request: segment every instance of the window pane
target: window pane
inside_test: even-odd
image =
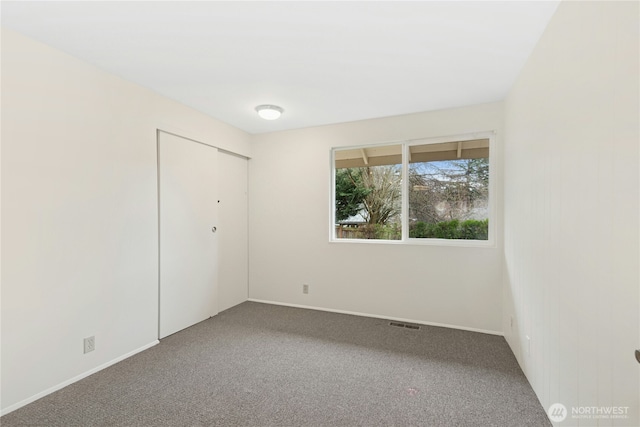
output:
[[[410,146],[409,173],[409,238],[469,239],[474,240],[488,240],[489,199],[489,140],[480,140]]]
[[[374,239],[401,240],[402,172],[401,145],[363,148],[354,150],[335,150],[335,216],[336,238],[341,239]]]

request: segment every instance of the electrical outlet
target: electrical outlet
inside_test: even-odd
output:
[[[303,294],[308,294],[309,292],[309,285],[307,284],[303,284],[302,290]]]
[[[85,354],[91,352],[95,350],[95,336],[90,336],[92,337],[85,338],[84,341],[84,352]]]
[[[527,355],[531,356],[531,339],[527,334],[526,338],[527,350]]]

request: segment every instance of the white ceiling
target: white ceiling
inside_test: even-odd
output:
[[[251,133],[258,133],[419,112],[496,101],[504,98],[557,7],[559,1],[509,2],[416,1],[412,2],[214,2],[210,1],[74,2],[8,2],[1,3],[2,25],[36,39]],[[277,104],[286,110],[281,119],[269,122],[259,118],[253,109],[260,104]]]

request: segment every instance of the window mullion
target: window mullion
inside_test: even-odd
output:
[[[408,217],[409,211],[409,176],[408,171],[409,147],[407,143],[402,143],[402,184],[401,188],[402,194],[401,222],[402,240],[404,243],[409,239],[409,221]]]

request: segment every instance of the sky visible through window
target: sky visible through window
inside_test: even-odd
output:
[[[414,145],[408,148],[409,161],[406,178],[402,177],[402,164],[397,162],[400,156],[394,153],[391,146],[344,150],[336,160],[335,177],[336,235],[337,239],[367,239],[402,240],[404,236],[414,239],[449,239],[488,240],[489,204],[489,140],[480,140],[434,144]],[[402,202],[405,192],[408,202],[408,209],[403,208]],[[406,224],[408,228],[404,234],[402,228]]]

